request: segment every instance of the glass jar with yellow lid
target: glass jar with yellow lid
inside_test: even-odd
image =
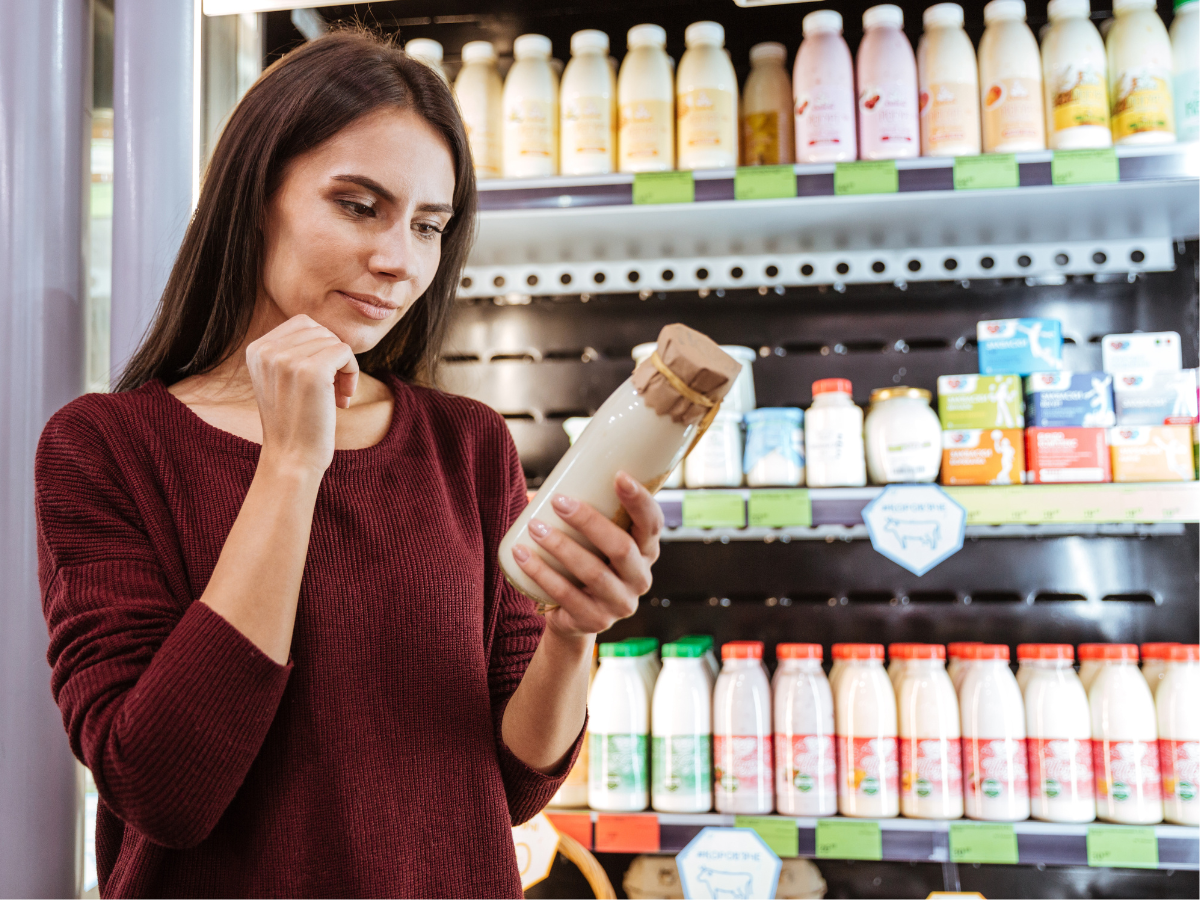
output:
[[[872,390],[864,428],[866,457],[870,481],[875,484],[934,482],[938,475],[942,456],[940,420],[930,405],[932,394],[928,390],[904,386]]]

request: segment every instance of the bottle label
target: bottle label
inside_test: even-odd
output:
[[[715,735],[713,739],[714,765],[713,777],[717,790],[729,793],[765,794],[772,791],[772,737]]]
[[[882,456],[883,474],[888,482],[928,482],[936,479],[941,462],[941,435],[935,432],[935,436],[926,438],[913,438],[909,440],[888,442],[885,446]]]
[[[778,111],[763,112],[746,114],[743,123],[743,164],[748,166],[763,165],[775,165],[780,163],[780,126]]]
[[[850,738],[838,735],[838,751],[839,784],[843,793],[860,797],[875,797],[882,792],[899,793],[899,769],[897,739],[893,737],[867,738]]]
[[[962,774],[961,743],[959,739],[942,739],[900,738],[901,775],[901,793],[907,797],[939,801],[947,797],[962,796]]]
[[[977,89],[974,84],[962,82],[934,82],[919,95],[919,103],[924,153],[931,154],[946,148],[955,148],[978,141],[978,110]]]
[[[1056,132],[1080,126],[1109,127],[1107,90],[1104,71],[1086,63],[1082,64],[1072,62],[1063,66],[1054,74],[1050,87],[1053,126]]]
[[[500,130],[498,121],[489,120],[486,102],[471,102],[471,98],[459,97],[463,121],[476,174],[479,178],[497,178],[501,176]]]
[[[613,151],[612,105],[610,99],[600,96],[578,96],[565,101],[563,105],[561,147],[563,156],[574,155],[609,157]]]
[[[798,152],[826,149],[846,149],[853,150],[856,137],[853,94],[849,91],[849,96],[841,97],[828,90],[818,90],[797,98],[795,110]]]
[[[744,468],[749,473],[759,462],[770,454],[776,453],[790,465],[803,468],[804,464],[803,431],[798,424],[788,419],[763,417],[749,424],[747,428]]]
[[[645,734],[593,734],[589,735],[589,789],[595,793],[645,791],[648,783],[646,755],[647,739]]]
[[[730,92],[718,89],[704,88],[681,93],[678,97],[677,115],[679,150],[681,162],[689,152],[721,151],[729,153],[736,159],[737,154],[733,96]]]
[[[1097,800],[1130,801],[1135,803],[1161,800],[1162,785],[1159,764],[1158,745],[1156,741],[1113,741],[1094,739],[1093,744]]]
[[[836,795],[836,760],[834,739],[832,735],[794,735],[776,734],[777,763],[781,784],[788,786],[804,795],[832,797]]]
[[[872,85],[860,90],[858,101],[860,126],[864,145],[888,148],[919,148],[918,118],[915,96],[898,86]]]
[[[1028,797],[1027,751],[1025,741],[1011,738],[999,739],[980,739],[963,737],[962,741],[963,747],[963,781],[966,792],[991,799],[1009,800]]]
[[[674,156],[671,102],[662,100],[640,100],[621,104],[619,118],[619,147],[622,161],[638,162],[661,161],[668,169],[674,165]]]
[[[554,155],[554,126],[552,105],[545,101],[534,99],[523,99],[511,105],[507,112],[507,125],[505,136],[506,152],[515,153],[519,159],[552,159]]]
[[[1042,108],[1041,85],[1038,79],[1018,78],[1006,78],[997,80],[988,86],[984,95],[982,119],[983,125],[984,152],[990,152],[993,148],[1015,142],[1038,144],[1044,143],[1044,118]]]
[[[1176,107],[1176,130],[1177,140],[1181,142],[1190,142],[1200,140],[1200,71],[1194,68],[1177,74],[1174,81],[1174,95]]]
[[[1159,739],[1159,749],[1162,772],[1164,799],[1188,802],[1196,800],[1200,789],[1200,741],[1176,741]]]
[[[1112,127],[1114,139],[1119,140],[1132,134],[1157,131],[1173,131],[1173,99],[1166,73],[1142,68],[1122,73],[1114,93]]]
[[[655,795],[670,795],[685,796],[710,793],[712,787],[710,754],[711,744],[709,735],[671,735],[652,738],[652,789]]]
[[[1094,795],[1093,761],[1091,741],[1086,739],[1064,738],[1047,739],[1029,738],[1027,743],[1030,780],[1030,796],[1032,800],[1043,799],[1051,800],[1062,798],[1067,800],[1092,799]]]

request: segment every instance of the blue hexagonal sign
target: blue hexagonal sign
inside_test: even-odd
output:
[[[730,828],[707,826],[675,858],[685,898],[724,898],[728,900],[756,900],[775,897],[781,868],[781,861],[756,831],[748,828]]]
[[[965,534],[966,510],[936,485],[890,485],[864,508],[862,515],[875,550],[918,576],[922,575],[962,548]]]

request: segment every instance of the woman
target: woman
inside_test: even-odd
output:
[[[270,68],[236,108],[214,153],[198,205],[152,326],[113,394],[83,396],[56,414],[44,430],[37,461],[40,570],[55,694],[75,755],[91,768],[99,791],[97,861],[102,896],[520,895],[510,828],[544,807],[579,752],[594,634],[635,611],[657,552],[661,515],[647,491],[621,476],[616,486],[635,525],[627,534],[584,504],[558,497],[555,510],[606,554],[602,560],[556,530],[536,529],[534,538],[581,579],[580,591],[521,546],[513,556],[560,605],[543,619],[501,576],[496,547],[525,502],[525,482],[504,420],[479,403],[419,386],[435,362],[473,230],[475,188],[464,130],[447,87],[433,71],[366,35],[341,33],[312,42]]]

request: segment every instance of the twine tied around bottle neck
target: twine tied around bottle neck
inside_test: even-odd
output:
[[[719,399],[715,401],[691,388],[669,368],[661,358],[656,350],[648,359],[657,370],[679,394],[693,404],[707,408],[707,411],[699,423],[695,434],[683,458],[689,455],[714,421],[723,401]]]

